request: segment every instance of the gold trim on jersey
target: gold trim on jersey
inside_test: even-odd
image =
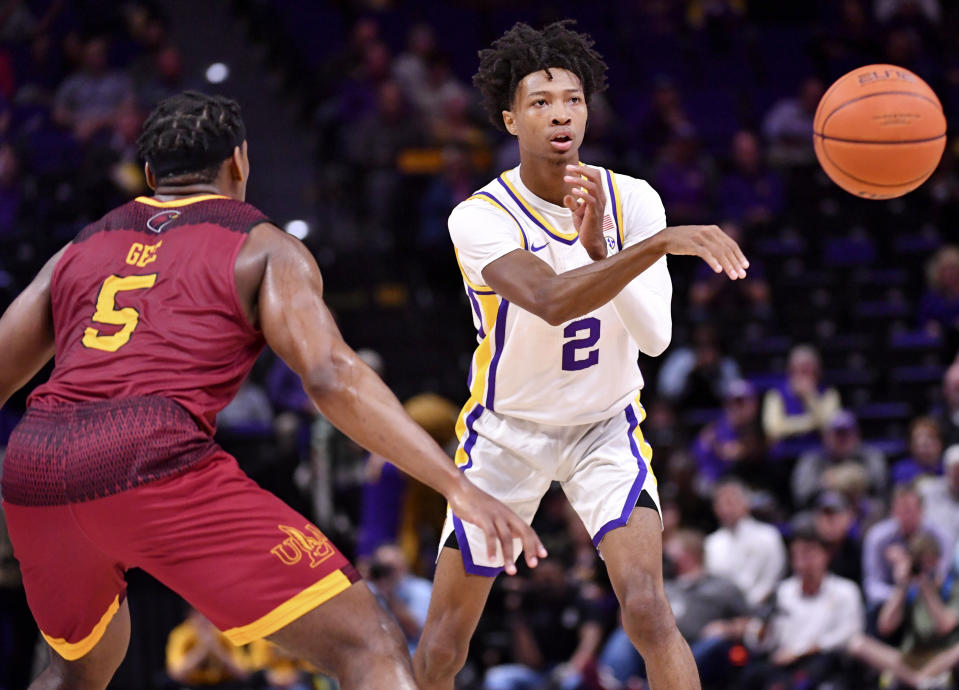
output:
[[[622,198],[615,175],[612,170],[607,170],[611,183],[613,195],[613,211],[615,215],[616,225],[618,230],[620,246],[622,248],[625,244],[625,235],[623,223],[622,208]]]
[[[62,657],[68,661],[73,661],[82,657],[92,650],[95,645],[101,640],[110,622],[118,611],[120,606],[119,595],[117,595],[106,611],[88,635],[76,643],[70,643],[64,638],[55,638],[48,635],[41,630],[41,634],[49,645]]]
[[[341,570],[336,570],[275,608],[264,616],[249,624],[223,631],[223,633],[234,645],[241,646],[272,634],[350,587],[352,583]]]
[[[635,399],[634,404],[638,411],[637,424],[633,432],[633,437],[636,441],[641,457],[645,463],[648,474],[653,480],[655,486],[658,486],[658,481],[653,471],[651,463],[653,455],[653,450],[650,444],[646,441],[641,429],[641,424],[646,418],[646,411],[640,401],[641,391],[639,391]]]
[[[154,198],[141,196],[136,198],[135,201],[151,206],[159,208],[169,208],[180,207],[203,201],[214,199],[227,199],[231,198],[224,195],[214,194],[205,194],[176,200],[166,201],[160,201]]]
[[[534,219],[545,230],[556,237],[569,241],[574,240],[578,238],[578,234],[575,230],[571,233],[565,233],[557,229],[534,208],[530,205],[509,180],[504,172],[498,177],[502,182],[511,192],[515,200],[519,203],[526,213]]]

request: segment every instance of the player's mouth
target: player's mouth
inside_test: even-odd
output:
[[[550,143],[554,150],[561,152],[566,152],[573,146],[573,138],[570,134],[563,132],[555,135],[550,139]]]

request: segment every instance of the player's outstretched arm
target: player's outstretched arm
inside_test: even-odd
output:
[[[314,259],[300,242],[271,226],[262,225],[252,230],[249,243],[268,242],[269,247],[258,295],[258,320],[269,345],[301,378],[308,394],[330,421],[364,448],[388,458],[404,471],[443,494],[459,517],[482,528],[487,537],[489,556],[494,557],[498,541],[505,557],[508,573],[513,574],[513,537],[521,538],[527,564],[532,567],[547,553],[536,535],[515,513],[471,484],[427,433],[408,416],[400,403],[375,372],[366,365],[343,340],[322,297],[322,278]]]
[[[483,269],[483,277],[487,285],[497,293],[526,310],[539,316],[552,325],[558,325],[597,309],[611,300],[631,281],[665,254],[700,256],[717,273],[724,272],[732,279],[744,278],[748,262],[736,242],[715,226],[676,226],[670,227],[610,257],[573,270],[558,274],[546,263],[528,251],[516,250],[491,262]]]
[[[65,249],[64,247],[48,261],[30,284],[13,302],[0,319],[0,399],[1,407],[14,392],[27,383],[53,356],[55,345],[50,290],[51,279],[55,267]]]

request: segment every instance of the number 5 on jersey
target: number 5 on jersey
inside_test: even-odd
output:
[[[132,307],[116,308],[116,297],[118,292],[145,289],[152,287],[156,281],[158,273],[144,275],[124,276],[111,275],[104,281],[97,298],[96,309],[91,319],[95,323],[123,327],[118,331],[110,335],[101,335],[98,329],[91,327],[86,328],[82,341],[84,347],[110,352],[115,352],[129,341],[132,333],[138,324],[140,313]]]

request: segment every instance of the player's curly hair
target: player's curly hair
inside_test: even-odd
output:
[[[225,97],[210,95],[195,91],[187,91],[162,100],[145,121],[142,133],[137,142],[138,155],[149,164],[156,179],[175,184],[189,184],[211,182],[215,179],[221,165],[247,137],[238,102]]]
[[[556,68],[567,69],[581,80],[585,99],[588,104],[592,95],[603,91],[607,88],[606,76],[607,66],[598,52],[593,49],[594,40],[587,34],[574,31],[575,20],[567,19],[549,24],[541,30],[534,29],[526,23],[518,22],[489,47],[479,52],[480,66],[472,81],[480,91],[491,122],[498,128],[505,131],[502,115],[502,111],[511,109],[517,86],[524,77],[534,72]]]

